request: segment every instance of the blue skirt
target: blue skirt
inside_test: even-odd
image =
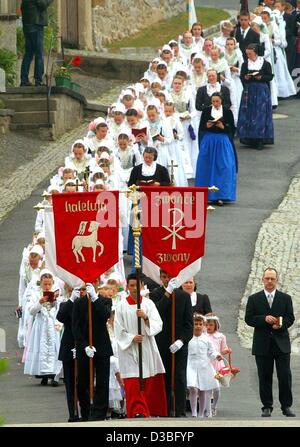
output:
[[[217,193],[209,192],[208,197],[208,201],[215,201],[219,200],[228,201],[236,201],[237,165],[233,147],[227,134],[219,134],[207,131],[203,134],[200,145],[197,163],[195,186],[204,187],[216,186],[220,189]]]
[[[240,138],[241,142],[246,144],[251,143],[251,140],[261,141],[266,144],[274,144],[274,131],[272,115],[272,107],[270,89],[266,83],[259,83],[251,82],[245,87],[243,92],[239,112],[239,116],[237,126],[237,136]]]

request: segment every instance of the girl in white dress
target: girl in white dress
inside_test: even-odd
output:
[[[286,23],[283,17],[277,9],[273,11],[273,17],[277,23],[278,26],[275,33],[274,38],[274,47],[276,55],[276,62],[274,68],[275,74],[275,78],[277,83],[278,91],[278,98],[286,98],[290,96],[296,95],[296,89],[292,78],[289,72],[287,62],[285,50],[287,46],[286,33]]]
[[[185,155],[183,144],[184,136],[184,131],[178,115],[175,111],[175,107],[173,102],[165,102],[165,116],[173,131],[174,141],[169,147],[169,155],[170,159],[174,161],[177,166],[174,170],[174,181],[176,186],[188,186],[186,171],[189,171],[190,175],[192,175],[192,169],[191,165],[185,167],[186,160]]]
[[[192,92],[190,87],[184,88],[183,80],[182,77],[175,77],[172,86],[173,88],[171,92],[172,102],[174,102],[177,113],[178,112],[184,131],[184,148],[186,156],[189,160],[188,164],[192,166],[193,171],[192,176],[186,171],[187,178],[194,178],[195,176],[198,153],[197,140],[197,135],[198,129],[194,129],[192,126],[192,119],[196,115],[195,104],[193,97]]]
[[[110,358],[110,367],[109,390],[109,409],[107,415],[108,419],[112,417],[123,418],[125,417],[123,410],[124,400],[123,402],[124,390],[124,384],[120,373],[118,355],[118,347],[114,332],[114,324],[115,308],[113,304],[110,318],[108,319],[107,326],[113,351],[113,354]]]
[[[183,64],[187,66],[190,62],[192,53],[197,53],[199,50],[197,45],[195,44],[192,33],[189,31],[185,31],[181,37],[180,35],[178,40],[179,48],[179,53],[183,61]]]
[[[241,51],[238,47],[237,40],[233,37],[229,37],[226,42],[225,47],[225,58],[229,66],[231,73],[233,88],[236,92],[237,108],[239,110],[243,89],[242,83],[240,79],[240,73],[241,67],[244,61],[243,59],[243,55]]]
[[[261,54],[267,62],[271,63],[273,75],[274,73],[274,50],[272,42],[269,37],[269,32],[267,27],[260,16],[257,16],[251,23],[251,27],[254,31],[258,33],[260,37],[260,44],[262,48]],[[274,76],[270,84],[272,104],[274,107],[278,106],[278,90],[277,83]]]
[[[56,317],[58,310],[58,305],[59,289],[55,290],[54,278],[52,274],[49,270],[45,269],[41,271],[40,280],[40,287],[32,288],[32,290],[28,306],[28,310],[33,318],[33,322],[32,329],[29,340],[24,369],[24,374],[42,376],[42,385],[47,385],[48,379],[52,379],[52,386],[57,386],[58,384],[54,379],[61,371],[62,364],[58,359],[60,344],[60,337],[59,332],[56,328]]]
[[[203,27],[201,23],[197,22],[192,25],[191,32],[193,36],[194,45],[198,48],[197,49],[198,52],[202,52],[202,50],[204,43],[203,32]]]
[[[147,108],[147,127],[149,128],[151,137],[153,142],[153,147],[157,148],[158,156],[157,163],[167,168],[167,170],[171,160],[169,154],[170,145],[174,142],[174,138],[172,129],[169,123],[165,118],[165,117],[160,115],[156,106],[154,105],[149,105]]]
[[[91,172],[96,166],[96,161],[89,155],[87,153],[88,148],[83,140],[76,140],[72,146],[71,154],[65,158],[65,166],[74,170],[77,172],[77,176],[81,179],[83,178],[83,175],[87,168],[89,168]]]
[[[220,22],[220,27],[221,35],[218,37],[214,38],[214,44],[218,46],[224,51],[225,49],[227,39],[231,36],[231,32],[235,29],[234,28],[231,22],[227,20],[224,20]]]
[[[212,359],[222,360],[220,353],[216,351],[208,337],[203,333],[205,321],[205,317],[196,313],[194,315],[194,335],[188,346],[187,377],[187,386],[190,392],[190,402],[192,414],[192,417],[197,417],[197,400],[199,396],[199,413],[198,417],[211,417],[211,394],[213,389],[219,386],[218,382],[214,377],[215,371],[211,363]]]
[[[206,332],[214,347],[217,351],[221,353],[221,355],[231,354],[232,350],[227,346],[226,337],[223,333],[220,332],[220,327],[219,318],[212,313],[210,314],[206,314]],[[213,389],[212,416],[216,416],[217,412],[217,406],[220,396],[220,387]],[[211,361],[214,368],[217,372],[226,365],[223,361],[219,361],[216,359]]]

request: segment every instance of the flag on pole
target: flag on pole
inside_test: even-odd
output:
[[[249,13],[249,7],[248,0],[240,0],[240,12]]]
[[[195,7],[194,0],[188,0],[188,21],[189,29],[191,29],[193,24],[197,22],[197,18],[196,11]]]
[[[144,196],[141,200],[142,238],[143,272],[158,283],[160,270],[164,270],[172,277],[177,277],[179,283],[181,284],[199,272],[201,267],[201,259],[204,255],[205,249],[205,239],[208,193],[208,188],[184,187],[147,187],[142,189]]]
[[[78,287],[84,282],[92,282],[118,262],[119,256],[119,193],[115,191],[103,191],[99,192],[58,194],[53,195],[53,211],[45,209],[46,259],[46,265],[53,273],[73,287]]]

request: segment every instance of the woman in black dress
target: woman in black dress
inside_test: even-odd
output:
[[[270,82],[273,78],[272,69],[271,64],[258,55],[258,46],[254,44],[249,44],[246,50],[248,60],[242,64],[240,77],[244,87],[239,113],[237,128],[237,133],[241,143],[262,150],[264,144],[274,144],[274,131],[272,113],[272,107],[270,87]]]
[[[146,147],[143,154],[143,163],[133,168],[128,182],[129,187],[133,185],[146,186],[170,186],[170,179],[168,171],[165,167],[157,163],[156,162],[158,154],[156,149],[152,147]]]
[[[196,293],[196,286],[194,278],[191,278],[182,284],[181,288],[191,296],[191,301],[193,313],[200,313],[201,315],[205,315],[212,312],[211,305],[209,298],[207,294],[204,294]]]

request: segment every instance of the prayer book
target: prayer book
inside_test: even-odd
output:
[[[147,127],[140,129],[131,129],[131,131],[135,138],[136,137],[142,135],[147,135]]]
[[[43,295],[43,297],[46,297],[48,302],[51,303],[53,303],[57,298],[59,294],[59,291],[57,290],[54,292],[49,291],[45,292],[44,290]]]

